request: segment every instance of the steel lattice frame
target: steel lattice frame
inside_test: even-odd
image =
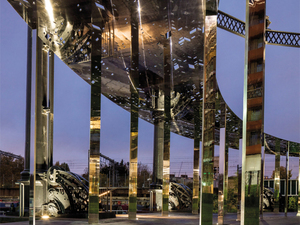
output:
[[[267,30],[266,33],[266,40],[268,44],[277,45],[289,46],[294,47],[300,47],[300,34],[298,33],[286,32],[270,30]]]
[[[245,37],[245,22],[242,21],[223,12],[219,10],[218,13],[217,21],[217,25],[218,27],[233,33],[242,37]]]
[[[287,32],[271,30],[267,30],[266,33],[266,42],[267,44],[283,46],[296,47],[300,47],[300,33]],[[219,10],[218,13],[218,27],[245,38],[245,22],[242,21],[238,19]]]
[[[22,159],[23,157],[22,156],[13,154],[9,152],[1,151],[0,149],[0,158],[3,154],[3,156],[12,157],[18,159]]]

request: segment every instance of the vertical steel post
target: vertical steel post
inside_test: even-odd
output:
[[[200,111],[201,105],[200,100],[200,96],[196,96],[196,100],[193,102],[194,116],[194,151],[193,172],[193,190],[192,209],[192,213],[194,214],[198,214],[199,210],[199,169],[200,149],[200,137],[201,133],[200,120]]]
[[[164,119],[163,121],[164,113],[164,95],[163,91],[158,88],[153,90],[154,99],[153,103],[154,111],[153,109],[154,129],[154,135],[153,156],[153,168],[152,181],[151,186],[150,184],[151,189],[159,189],[162,187],[163,173],[163,149],[164,143],[163,145],[164,139]]]
[[[200,215],[200,222],[202,225],[207,224],[212,224],[213,202],[214,165],[214,153],[215,131],[215,114],[216,82],[216,45],[217,23],[218,1],[211,1],[207,0],[205,3],[205,29],[204,36],[205,34],[204,49],[204,66],[203,87],[202,132],[202,162],[201,179],[202,188],[201,186]]]
[[[170,168],[170,130],[171,116],[170,112],[171,108],[171,78],[170,80],[171,74],[171,55],[170,50],[171,32],[166,33],[166,41],[164,47],[164,96],[165,94],[164,101],[164,136],[163,159],[163,176],[162,211],[162,215],[168,215],[169,197],[169,190]]]
[[[241,221],[241,198],[242,190],[241,192],[242,182],[242,175],[241,166],[239,165],[237,165],[237,169],[238,183],[238,199],[237,216],[237,221]],[[239,157],[241,160],[242,152],[243,140],[241,139],[239,139],[239,153],[240,153]]]
[[[29,180],[30,172],[30,147],[31,127],[31,96],[32,68],[32,30],[28,25],[27,34],[27,70],[26,91],[26,114],[25,135],[25,148],[24,167],[24,171],[22,171],[21,175],[22,175],[21,179],[24,180]]]
[[[35,218],[36,212],[41,212],[42,205],[46,202],[46,194],[47,188],[45,182],[40,178],[39,174],[46,172],[48,168],[48,131],[48,118],[49,110],[47,101],[48,95],[48,47],[44,45],[40,38],[38,36],[38,31],[36,31],[36,48],[35,63],[36,67],[35,76],[35,116],[34,139],[34,164],[33,177],[30,181],[31,190],[30,199],[30,224],[35,224]],[[36,182],[38,182],[42,185],[36,185]]]
[[[224,170],[223,183],[224,201],[223,212],[224,210],[224,217],[228,209],[228,171],[229,153],[229,142],[228,138],[230,130],[230,127],[226,120],[230,119],[227,115],[229,111],[229,110],[226,103],[224,101],[225,107],[225,143],[224,163]],[[235,116],[235,121],[240,119],[237,119]],[[231,115],[233,114],[231,113],[230,113]]]
[[[92,21],[95,26],[92,30],[91,41],[91,75],[90,79],[91,91],[90,118],[90,138],[89,161],[89,197],[88,220],[88,224],[99,223],[99,200],[100,166],[100,142],[101,120],[101,53],[102,29],[103,25],[98,18],[99,14],[98,10],[95,10],[94,1],[91,1],[91,17]]]
[[[224,213],[225,199],[225,191],[227,194],[227,190],[225,188],[225,184],[226,176],[225,172],[226,156],[226,105],[219,91],[217,100],[219,105],[218,109],[220,112],[219,122],[220,126],[219,128],[220,132],[219,145],[219,173],[218,194],[218,224],[224,224],[224,219],[225,211]],[[228,155],[227,158],[228,160]]]
[[[266,0],[254,1],[246,0],[245,54],[244,78],[243,117],[243,146],[242,169],[241,217],[241,224],[259,224],[259,207],[261,187],[261,179],[259,179],[261,175],[261,154],[263,142],[262,136],[264,132],[264,85],[265,51],[265,39],[266,19],[265,10]]]
[[[50,50],[49,53],[48,58],[49,56],[49,72],[48,77],[49,87],[48,96],[49,94],[48,101],[49,112],[48,117],[48,161],[48,165],[49,169],[52,165],[53,167],[53,129],[54,109],[54,52]]]
[[[279,208],[280,192],[280,139],[276,138],[275,141],[275,164],[274,181],[274,212],[278,213],[279,212]]]
[[[264,202],[263,204],[264,194],[264,182],[265,166],[265,142],[264,144],[265,140],[265,134],[261,134],[263,135],[263,138],[261,150],[261,182],[260,180],[261,184],[260,197],[260,219],[263,219],[263,206]]]
[[[46,202],[47,198],[47,186],[40,175],[48,170],[49,166],[48,161],[48,146],[49,142],[48,138],[49,130],[48,122],[49,110],[48,100],[49,96],[48,87],[49,82],[48,75],[48,55],[49,47],[43,44],[42,40],[38,36],[39,31],[37,31],[37,37],[36,41],[37,45],[36,50],[36,76],[35,99],[35,144],[34,148],[35,162],[35,168],[34,197],[35,207],[34,209],[38,214],[43,213],[42,209],[42,205]],[[40,183],[42,185],[36,185],[36,183]]]
[[[110,191],[110,212],[112,212],[112,207],[113,203],[112,198],[112,188]]]
[[[289,184],[288,186],[289,182],[289,156],[290,146],[290,142],[287,143],[286,158],[286,181],[285,179],[286,183],[286,187],[285,200],[285,217],[287,217],[288,207],[288,192]]]
[[[154,211],[153,210],[153,192],[154,191],[150,190],[150,212]]]
[[[26,84],[26,111],[25,134],[25,144],[24,165],[24,169],[21,173],[21,182],[20,186],[22,194],[22,200],[20,197],[20,216],[22,217],[24,216],[25,208],[27,212],[28,210],[29,212],[29,195],[30,167],[30,153],[31,125],[31,97],[32,89],[31,91],[32,85],[32,34],[32,30],[28,25],[27,34],[27,72],[26,77],[27,75]]]
[[[138,131],[139,95],[138,91],[139,87],[139,30],[138,7],[138,1],[130,0],[131,36],[131,64],[130,77],[131,83],[130,87],[131,95],[131,119],[130,142],[130,149],[129,182],[129,195],[128,218],[131,219],[136,219],[137,203],[137,189],[138,157]]]
[[[298,149],[299,147],[298,152],[299,150],[298,155],[299,160],[298,175],[298,191],[297,189],[298,193],[298,199],[297,212],[297,216],[300,216],[300,148],[298,144]]]

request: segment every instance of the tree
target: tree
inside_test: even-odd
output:
[[[280,166],[280,179],[286,179],[286,168],[282,166]],[[292,170],[289,170],[288,180],[289,179],[292,177],[292,172],[291,174]],[[274,179],[275,175],[275,169],[272,174],[271,179]]]
[[[89,180],[89,172],[87,166],[84,170],[84,174],[83,172],[82,177],[86,179],[88,182]]]
[[[17,185],[15,184],[21,177],[21,173],[24,169],[24,158],[22,157],[21,159],[17,159],[13,157],[7,156],[2,156],[4,155],[0,156],[0,173],[1,175],[0,180],[1,188],[10,188],[17,187]]]
[[[55,164],[55,166],[61,167],[62,168],[66,171],[70,171],[69,165],[68,164],[64,162],[61,164],[60,164],[58,160]]]
[[[112,176],[112,172],[113,168],[112,168],[114,165],[116,179],[114,185],[117,186],[128,186],[129,182],[129,162],[125,163],[122,159],[121,162],[115,162],[115,165],[111,164],[102,166],[100,172],[100,187],[104,187],[108,186],[108,182],[109,182],[111,186],[113,182],[109,181],[113,178],[108,176]],[[140,163],[138,163],[137,184],[138,187],[140,188],[149,186],[149,182],[148,180],[152,175],[152,173],[148,166],[144,164]],[[88,168],[85,168],[84,173],[81,175],[88,180]]]
[[[147,179],[151,177],[149,176],[152,176],[152,173],[149,168],[146,164],[142,164],[141,162],[139,163],[138,164],[138,168],[137,183],[137,187],[140,188],[145,187],[149,187],[149,182],[147,182]]]

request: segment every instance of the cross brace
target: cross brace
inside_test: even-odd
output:
[[[279,31],[271,30],[267,29],[266,32],[266,42],[267,44],[283,46],[296,47],[300,47],[300,33],[298,33]],[[218,19],[217,24],[219,28],[223,29],[240,36],[245,38],[245,22],[242,21],[238,19],[219,10],[218,13]]]

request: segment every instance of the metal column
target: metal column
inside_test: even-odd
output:
[[[280,139],[276,138],[275,141],[275,164],[274,181],[274,212],[278,213],[279,211],[279,207],[280,189]]]
[[[201,107],[200,96],[196,96],[196,101],[193,102],[194,116],[194,150],[193,171],[193,190],[192,209],[192,213],[194,214],[198,214],[199,210],[199,169],[200,149],[200,139],[201,131],[200,122],[201,124],[200,117]]]
[[[163,159],[163,182],[162,211],[162,215],[168,215],[169,197],[169,190],[170,168],[170,134],[171,112],[170,114],[171,106],[171,78],[170,80],[171,74],[171,54],[170,50],[171,32],[167,32],[166,36],[167,39],[164,46],[164,103],[164,136]]]
[[[21,218],[25,215],[25,211],[29,211],[29,192],[30,166],[30,153],[31,125],[31,100],[32,94],[31,96],[32,89],[31,91],[32,85],[32,34],[33,34],[32,30],[28,25],[27,34],[27,72],[26,77],[27,75],[26,86],[26,111],[25,134],[25,143],[24,170],[21,172],[20,191],[22,194],[22,199],[20,196],[20,212],[19,214]]]
[[[49,48],[45,45],[37,35],[36,62],[36,76],[35,99],[35,148],[34,152],[35,156],[35,177],[36,181],[34,182],[35,202],[35,210],[38,214],[43,213],[42,209],[42,205],[46,202],[47,198],[47,185],[39,175],[47,171],[49,167],[49,163],[48,159],[49,155],[49,144],[52,146],[53,142],[49,143],[49,127],[48,121],[50,110],[49,99],[49,95],[48,88],[51,88],[49,83],[48,66],[48,58]]]
[[[290,146],[290,142],[287,143],[286,156],[286,181],[285,179],[286,183],[286,187],[285,190],[286,188],[285,199],[285,217],[287,217],[288,207],[288,192],[289,184],[288,186],[289,182],[289,156]]]
[[[102,24],[99,19],[99,12],[92,7],[92,15],[91,13],[93,24],[95,25],[92,30],[91,45],[91,78],[90,76],[91,84],[91,94],[90,117],[90,138],[89,161],[89,197],[88,220],[88,224],[99,223],[99,194],[100,172],[100,142],[101,120],[101,48],[102,32],[101,30]],[[93,3],[91,2],[91,8]]]
[[[216,45],[217,23],[217,17],[218,5],[217,1],[210,1],[206,0],[205,25],[204,58],[203,94],[202,139],[202,155],[201,184],[202,184],[200,197],[200,222],[202,225],[207,224],[212,224],[213,202],[214,165],[215,120],[215,113],[216,81]]]
[[[138,91],[139,87],[139,30],[138,7],[138,1],[130,0],[131,36],[131,62],[130,77],[131,83],[130,87],[131,95],[131,113],[130,148],[129,176],[129,195],[128,218],[131,219],[136,219],[137,203],[137,178],[138,168],[137,170],[138,162],[138,117],[139,111],[138,107],[139,103],[139,95]]]
[[[155,97],[153,101],[153,106],[154,108],[153,112],[154,126],[154,136],[153,157],[153,170],[152,181],[151,186],[150,184],[151,189],[161,189],[162,185],[163,175],[163,156],[164,128],[164,95],[163,91],[158,88],[154,90],[153,89],[153,94]]]
[[[241,224],[258,224],[260,211],[259,210],[260,194],[261,190],[260,185],[263,185],[260,178],[261,174],[261,152],[263,144],[262,136],[264,132],[264,88],[265,54],[265,31],[266,27],[265,0],[260,0],[259,2],[246,0],[246,16],[245,55],[244,78],[243,117],[243,146],[242,169],[241,206]]]
[[[218,93],[218,99],[217,99],[219,107],[219,111],[221,112],[219,119],[219,125],[220,123],[219,131],[220,129],[219,148],[219,173],[218,194],[218,224],[224,224],[224,220],[226,200],[225,193],[227,194],[226,183],[225,185],[226,177],[226,157],[228,162],[228,149],[226,155],[226,105],[220,93]]]
[[[297,189],[298,193],[298,199],[297,212],[297,216],[300,216],[300,148],[298,144],[298,152],[299,156],[298,154],[299,162],[299,164],[298,171],[299,169],[298,174],[298,191]]]
[[[49,140],[49,132],[53,132],[49,128],[48,120],[50,111],[49,98],[49,92],[48,88],[53,88],[53,83],[49,82],[50,76],[48,69],[48,57],[49,49],[41,40],[38,36],[38,31],[36,31],[36,46],[35,63],[36,67],[35,74],[35,126],[34,131],[35,135],[34,142],[34,162],[33,179],[31,179],[30,210],[30,224],[35,224],[35,215],[42,215],[43,211],[41,206],[47,201],[47,185],[44,181],[40,175],[47,171],[49,167],[49,159],[48,161],[49,153],[49,145],[52,146],[53,145],[52,140]],[[54,61],[50,60],[52,69],[53,67],[53,62]]]
[[[265,134],[263,134],[263,137],[261,151],[261,181],[260,181],[261,183],[260,188],[261,186],[260,195],[260,219],[263,219],[263,208],[264,202],[263,204],[264,194],[264,182],[265,166],[265,146],[264,142],[265,138]]]
[[[53,167],[53,129],[54,109],[54,52],[50,50],[49,51],[49,56],[48,54],[49,59],[48,61],[49,69],[48,74],[49,72],[49,80],[48,78],[49,83],[49,87],[48,94],[49,92],[48,103],[49,110],[48,119],[48,163],[48,167],[49,169],[52,165]]]

